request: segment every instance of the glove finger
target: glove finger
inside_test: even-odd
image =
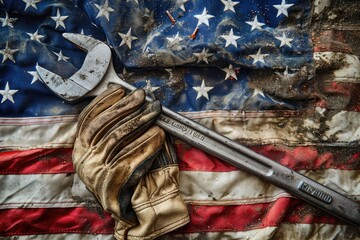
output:
[[[152,102],[144,104],[139,110],[139,114],[137,111],[135,116],[130,115],[125,118],[121,120],[110,129],[100,140],[97,144],[97,148],[101,149],[107,152],[108,159],[110,159],[122,149],[128,145],[128,144],[141,136],[150,126],[154,124],[161,111],[161,104],[157,101]]]
[[[117,102],[124,97],[126,92],[125,91],[120,85],[111,85],[108,89],[99,95],[94,99],[92,101],[81,113],[79,117],[78,122],[77,136],[81,135],[84,129],[85,128],[90,125],[91,120],[93,119],[99,114]]]
[[[91,121],[88,125],[84,127],[81,137],[83,141],[90,141],[90,145],[95,145],[103,136],[107,134],[112,127],[118,122],[125,118],[132,113],[142,106],[145,100],[145,94],[144,90],[140,89],[132,92],[128,95],[124,97],[117,102],[100,113],[93,119]]]
[[[93,136],[93,140],[91,143],[92,146],[96,145],[102,138],[104,138],[113,132],[115,129],[120,127],[127,122],[138,117],[139,116],[144,113],[149,106],[149,105],[150,104],[146,103],[136,107],[138,107],[139,108],[135,108],[128,112],[128,114],[121,114],[120,117],[116,115],[116,119],[110,119],[109,121],[103,129],[98,131],[94,137]],[[131,104],[132,104],[138,100],[140,99],[134,99],[136,100],[131,102]],[[134,134],[130,134],[135,136],[136,132],[132,133]],[[140,134],[144,132],[145,130],[144,131],[139,133]]]
[[[110,154],[105,163],[111,166],[117,163],[113,161],[122,161],[129,158],[129,159],[134,158],[133,156],[141,155],[145,154],[146,155],[151,155],[158,151],[158,150],[163,148],[165,140],[165,134],[163,130],[159,127],[153,124],[150,129],[146,130],[146,132],[139,136],[131,140],[127,139],[123,142],[118,144],[114,150]],[[131,142],[124,147],[121,147],[121,145],[124,145],[124,142],[128,141]]]

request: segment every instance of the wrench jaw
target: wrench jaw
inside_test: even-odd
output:
[[[97,93],[100,91],[94,91],[105,76],[111,63],[111,51],[109,47],[102,42],[91,37],[79,34],[68,33],[64,33],[63,36],[78,47],[87,52],[86,57],[82,66],[75,74],[68,78],[64,78],[40,66],[35,67],[42,82],[48,86],[56,95],[69,102],[73,102],[85,96],[95,96],[91,93]]]
[[[58,96],[63,99],[67,101],[71,102],[75,101],[87,93],[88,91],[87,89],[77,84],[70,79],[65,79],[58,75],[40,66],[35,66],[41,81],[52,91]]]

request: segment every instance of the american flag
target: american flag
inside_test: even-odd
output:
[[[0,235],[2,239],[112,239],[114,222],[87,190],[74,171],[71,156],[77,117],[89,100],[70,104],[55,96],[39,79],[35,67],[40,65],[66,77],[72,75],[82,64],[85,54],[61,37],[62,32],[81,33],[102,40],[112,47],[116,69],[122,78],[138,87],[142,87],[168,107],[284,165],[324,184],[354,199],[360,196],[360,113],[360,97],[359,93],[360,71],[357,16],[359,7],[357,1],[351,1],[257,0],[179,0],[157,1],[129,0],[0,0],[0,201]],[[360,231],[293,197],[285,191],[231,166],[183,142],[176,141],[180,171],[180,189],[190,214],[190,223],[160,239],[360,239]]]

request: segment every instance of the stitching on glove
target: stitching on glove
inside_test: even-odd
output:
[[[161,198],[159,198],[155,200],[150,200],[138,205],[134,206],[133,207],[134,210],[138,210],[138,212],[148,208],[150,208],[154,209],[154,206],[156,206],[170,199],[179,195],[179,189],[178,191],[177,189],[167,193],[166,195],[162,195]],[[154,211],[155,213],[155,210]]]

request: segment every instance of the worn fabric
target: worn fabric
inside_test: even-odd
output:
[[[84,53],[62,39],[61,32],[74,32],[90,35],[109,44],[112,48],[116,70],[122,78],[138,87],[143,87],[164,105],[290,168],[323,183],[337,191],[355,199],[359,198],[359,138],[359,40],[359,1],[316,0],[312,1],[289,0],[197,1],[188,0],[156,1],[126,0],[38,1],[19,1],[1,0],[0,5],[0,98],[0,148],[1,168],[0,183],[0,233],[3,237],[25,239],[62,239],[105,239],[112,236],[114,224],[110,216],[102,211],[96,200],[87,190],[75,172],[71,158],[78,115],[89,103],[88,99],[71,105],[53,95],[39,80],[34,71],[37,64],[68,77],[82,65]],[[286,192],[175,139],[180,172],[179,189],[190,213],[190,223],[182,228],[163,237],[172,239],[359,239],[359,229],[342,222],[294,198]]]

